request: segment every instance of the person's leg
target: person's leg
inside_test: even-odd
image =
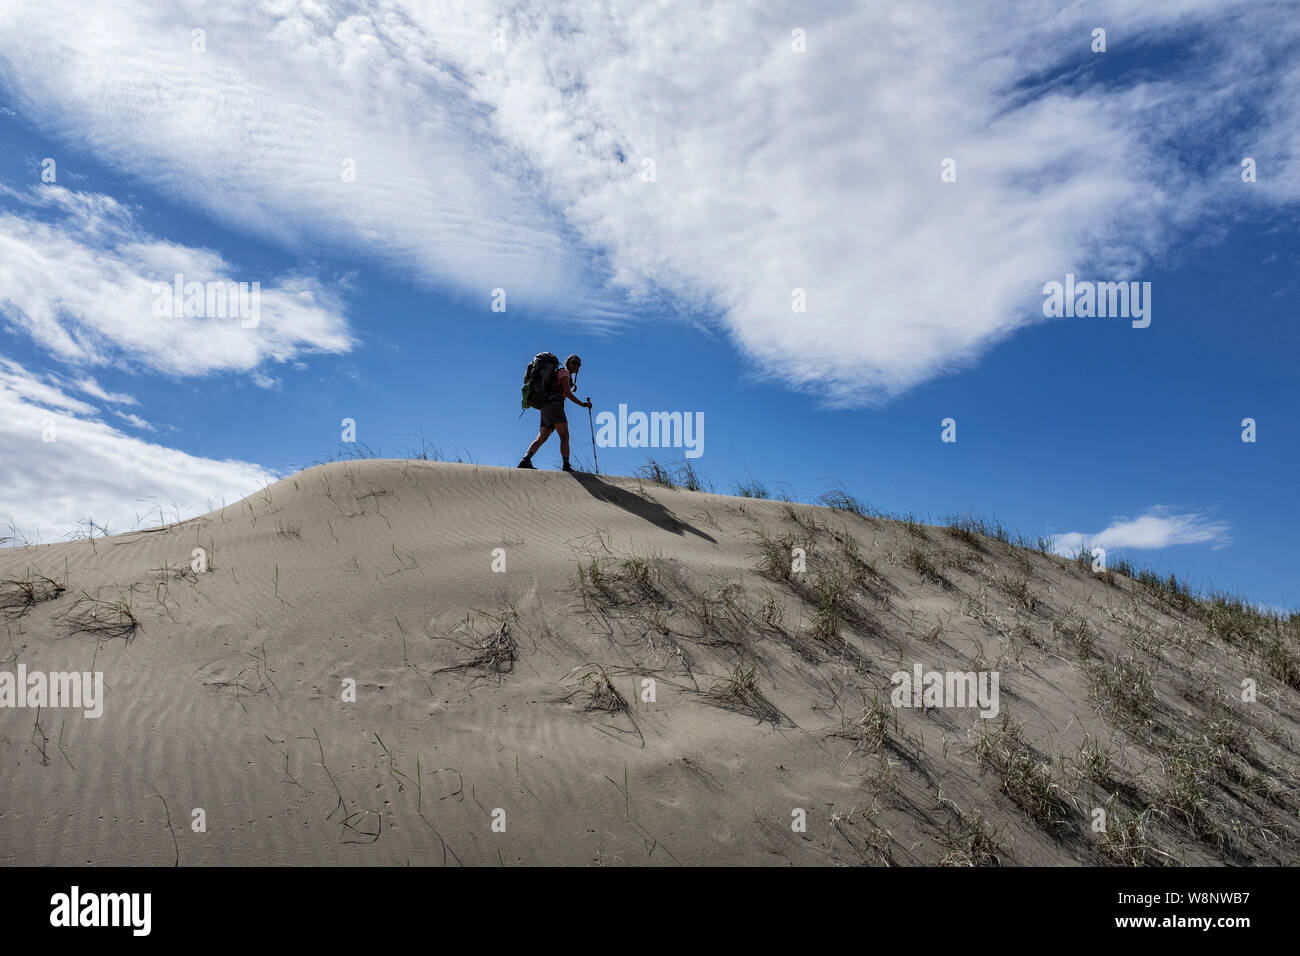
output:
[[[570,443],[569,442],[569,434],[567,422],[557,423],[554,430],[560,435],[560,447],[563,461],[567,463],[569,458]]]
[[[543,425],[540,428],[538,435],[530,446],[525,457],[530,460],[540,447],[546,442],[550,435],[555,429],[550,426]],[[567,446],[567,437],[562,443],[562,449]]]

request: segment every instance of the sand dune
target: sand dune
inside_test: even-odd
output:
[[[362,460],[316,466],[222,511],[158,530],[0,552],[1,671],[103,671],[103,717],[68,708],[0,707],[0,859],[7,864],[348,864],[421,865],[1294,863],[1300,860],[1295,741],[1299,738],[1295,627],[1228,605],[1216,606],[990,538],[817,507],[682,491],[637,480],[413,461]],[[998,716],[985,719],[973,707],[894,707],[892,674],[923,671],[999,673]],[[789,573],[795,547],[806,552],[806,571]],[[1257,700],[1242,702],[1244,679],[1257,682]]]

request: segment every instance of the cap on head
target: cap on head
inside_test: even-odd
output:
[[[571,354],[566,358],[565,363],[566,368],[572,365],[575,365],[580,368],[582,363],[580,357],[575,354]]]

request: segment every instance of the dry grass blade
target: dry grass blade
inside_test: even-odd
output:
[[[586,711],[598,711],[612,713],[628,712],[628,702],[618,690],[604,667],[595,663],[574,669],[565,679],[577,679],[579,686],[566,697],[570,703]]]
[[[903,564],[918,574],[922,579],[947,588],[949,583],[932,560],[927,552],[918,547],[911,547],[903,557]]]
[[[706,701],[719,708],[752,716],[761,723],[770,723],[774,726],[794,726],[793,722],[757,688],[757,666],[752,664],[747,667],[739,664],[727,678],[718,682],[703,695]]]
[[[1050,762],[1037,753],[1024,739],[1020,728],[1005,715],[995,730],[982,728],[977,742],[976,753],[981,770],[992,770],[999,780],[1001,790],[1041,826],[1050,827],[1060,825],[1074,814],[1065,790],[1053,780]]]
[[[472,656],[462,662],[435,669],[432,673],[460,672],[479,670],[489,674],[503,675],[512,673],[518,656],[517,640],[512,636],[511,616],[499,617],[484,615],[496,623],[495,629],[485,634],[478,633],[470,622],[467,614],[465,626],[471,635],[467,641],[449,637],[457,645],[471,652]]]
[[[65,592],[66,588],[58,582],[42,575],[31,575],[22,579],[0,581],[0,612],[20,615],[37,604],[58,598]]]
[[[890,708],[881,703],[878,699],[873,699],[872,703],[864,707],[861,717],[848,726],[832,734],[831,736],[854,741],[854,752],[874,753],[878,751],[884,743],[888,735],[889,724],[894,716]]]
[[[997,833],[989,828],[982,811],[974,810],[966,813],[959,813],[958,826],[954,829],[951,822],[945,830],[944,841],[950,849],[935,865],[943,867],[1000,867],[1004,856],[1008,855],[1008,849],[999,841]]]
[[[88,633],[100,640],[123,639],[129,643],[142,626],[134,614],[129,599],[120,595],[116,601],[105,601],[83,593],[61,618],[72,633]]]

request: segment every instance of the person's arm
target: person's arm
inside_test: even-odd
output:
[[[591,407],[589,403],[578,399],[571,389],[571,379],[565,378],[561,382],[563,397],[567,398],[582,407],[587,408]]]

